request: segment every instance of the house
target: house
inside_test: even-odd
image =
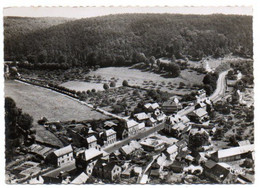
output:
[[[110,163],[104,166],[104,168],[103,173],[104,171],[104,178],[113,181],[120,177],[122,170],[123,169],[119,166],[115,164],[117,163]]]
[[[92,148],[96,148],[97,146],[97,140],[95,136],[93,135],[87,138],[86,139],[87,143],[87,147],[88,149]]]
[[[129,157],[130,157],[131,153],[134,151],[134,148],[128,145],[126,145],[119,149],[119,150],[124,156]]]
[[[121,130],[120,128],[118,132],[117,130],[117,138],[121,139],[122,140],[128,137],[128,132],[126,128],[124,127],[123,126]]]
[[[130,136],[136,134],[139,130],[138,122],[137,122],[133,120],[130,120],[126,122],[126,129],[129,137]]]
[[[180,151],[186,148],[188,144],[186,140],[182,139],[183,140],[178,140],[180,141],[176,142],[176,146],[178,147],[178,151]]]
[[[146,121],[146,126],[149,127],[154,127],[155,126],[157,121],[152,117],[150,118]]]
[[[191,129],[191,125],[185,125],[184,123],[180,122],[178,123],[174,125],[173,125],[170,131],[170,134],[171,132],[174,136],[178,137],[182,135],[182,134],[187,132]]]
[[[176,112],[182,109],[182,105],[176,97],[175,99],[171,101],[167,101],[162,104],[161,109],[164,113],[168,114]]]
[[[86,183],[89,177],[88,175],[83,172],[81,174],[74,179],[71,183],[72,184],[78,184],[76,185],[85,184]]]
[[[143,122],[138,124],[139,128],[139,131],[143,131],[145,128],[145,123]]]
[[[59,167],[65,165],[69,163],[75,163],[75,160],[73,156],[73,150],[71,145],[69,145],[67,146],[54,151],[51,153],[46,157],[46,161],[54,165]]]
[[[104,127],[105,129],[109,129],[113,128],[117,126],[117,124],[112,121],[105,121],[104,123]]]
[[[153,177],[157,177],[157,179],[160,175],[160,173],[159,169],[152,169],[150,173],[150,176]]]
[[[245,140],[243,141],[238,141],[238,146],[242,146],[249,145],[251,144],[249,140]]]
[[[156,117],[157,121],[160,123],[164,122],[166,117],[168,117],[164,114],[160,114],[160,115]]]
[[[149,120],[149,116],[144,112],[140,113],[134,115],[134,119],[140,123],[147,120],[148,118]]]
[[[123,178],[127,178],[127,179],[131,178],[132,174],[130,173],[133,171],[134,165],[133,165],[129,167],[128,167],[121,173],[121,177]]]
[[[233,183],[234,183],[235,179],[235,177],[234,175],[230,173],[230,171],[223,166],[218,164],[215,162],[211,160],[207,160],[203,166],[203,172],[205,176],[209,178],[218,183],[228,184]]]
[[[168,147],[164,153],[167,158],[167,159],[174,160],[176,156],[178,153],[178,147],[175,145],[171,145],[173,146]]]
[[[206,98],[206,91],[203,89],[202,89],[198,91],[198,98],[202,99]]]
[[[115,163],[113,162],[108,164],[101,160],[98,160],[95,166],[94,167],[94,175],[100,178],[107,179],[112,180],[110,181],[114,181],[121,176],[122,168]]]
[[[163,149],[165,145],[165,142],[161,140],[151,139],[152,138],[147,138],[147,139],[141,142],[140,143],[144,150],[149,151],[158,151]]]
[[[238,160],[242,158],[247,155],[249,154],[247,153],[252,153],[254,150],[254,144],[249,144],[251,145],[246,145],[242,146],[234,147],[226,149],[219,150],[211,154],[211,157],[214,161],[219,162],[224,162]]]
[[[194,122],[201,123],[208,120],[209,117],[207,112],[206,110],[202,108],[199,108],[195,110],[188,114],[189,119]]]
[[[110,130],[106,130],[104,133],[104,144],[105,146],[115,143],[117,139],[116,136],[116,132],[112,129],[108,129]]]
[[[168,168],[172,171],[176,173],[182,173],[185,166],[186,165],[185,162],[177,161],[175,160],[172,164],[167,167]]]
[[[101,158],[103,154],[102,151],[98,150],[94,148],[90,148],[80,153],[76,158],[76,163],[78,168],[82,168],[85,169],[87,175],[91,175],[93,171],[94,166],[97,161],[97,160]]]
[[[145,111],[148,112],[153,112],[160,107],[158,103],[151,103],[153,104],[149,103],[146,103],[144,106]]]

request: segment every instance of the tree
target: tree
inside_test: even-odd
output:
[[[127,81],[125,79],[122,83],[123,86],[129,86]]]
[[[42,63],[46,62],[47,56],[47,52],[48,51],[44,50],[40,52],[38,56],[38,62],[40,63]]]
[[[197,133],[193,135],[190,135],[189,139],[189,143],[191,148],[197,148],[202,146],[207,143],[209,138],[208,133],[207,135],[204,131],[203,133]]]
[[[181,71],[179,66],[175,63],[169,63],[168,67],[167,65],[167,69],[170,73],[171,71],[171,73],[174,77],[178,77],[180,75]]]
[[[18,118],[18,125],[25,130],[30,130],[28,129],[32,128],[33,119],[32,116],[28,115],[30,114],[24,113]]]
[[[116,85],[114,81],[113,80],[110,84],[110,87],[115,87]]]
[[[105,90],[109,89],[109,86],[106,82],[103,86],[103,87]]]
[[[111,108],[113,108],[112,112],[113,110],[113,113],[120,113],[124,112],[125,108],[121,105],[115,105]]]
[[[153,68],[153,64],[154,66],[156,60],[154,56],[152,56],[149,58],[149,62],[151,66],[151,68]]]

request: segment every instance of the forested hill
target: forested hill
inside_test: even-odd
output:
[[[58,25],[66,22],[76,20],[71,18],[55,17],[41,17],[37,18],[27,17],[4,17],[4,33],[5,39],[10,39],[8,38],[13,37],[22,36],[41,29],[45,29],[55,25]]]
[[[184,56],[191,58],[200,58],[203,56],[213,55],[218,57],[228,53],[233,52],[242,56],[252,56],[253,47],[252,30],[252,16],[226,15],[188,15],[166,14],[119,14],[85,19],[81,19],[53,26],[46,29],[41,29],[26,35],[10,37],[13,34],[5,32],[4,51],[6,60],[27,60],[33,63],[58,63],[66,66],[64,67],[91,65],[109,66],[114,65],[123,65],[127,62],[134,63],[142,59],[144,55],[148,58],[152,56],[158,57],[175,55],[178,59]],[[10,27],[11,22],[5,20],[5,28],[7,23]]]

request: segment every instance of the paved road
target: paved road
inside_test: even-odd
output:
[[[212,100],[214,102],[215,102],[224,96],[226,87],[225,75],[226,76],[229,70],[228,70],[226,71],[225,71],[221,73],[220,74],[217,82],[217,86],[216,89],[213,94],[209,97],[211,101]]]
[[[156,127],[147,128],[147,129],[143,131],[138,133],[135,135],[130,136],[123,140],[119,141],[114,144],[110,145],[103,149],[105,152],[110,153],[116,150],[117,150],[123,146],[129,143],[133,140],[144,138],[150,135],[163,129],[164,129],[165,123],[161,123],[155,126]]]
[[[227,74],[229,70],[225,71],[221,73],[220,73],[219,77],[217,81],[217,86],[215,91],[214,92],[209,98],[211,101],[216,102],[223,97],[224,97],[225,92],[226,88],[226,84],[225,77]],[[192,106],[184,110],[179,111],[177,114],[181,116],[187,115],[188,114],[194,110],[195,110],[195,106]]]

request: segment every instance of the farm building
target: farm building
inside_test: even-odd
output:
[[[182,109],[182,105],[181,104],[176,97],[175,99],[171,101],[167,101],[162,104],[161,109],[164,113],[168,114],[176,112]]]
[[[33,154],[34,154],[42,159],[45,159],[48,155],[54,151],[56,150],[53,148],[48,147],[37,144],[33,144],[29,147],[30,151],[29,152]]]
[[[235,178],[234,175],[231,174],[229,170],[222,166],[211,160],[207,160],[203,166],[205,176],[209,178],[218,183],[223,183],[225,184],[230,183],[234,183]]]
[[[249,144],[251,145],[247,145],[235,147],[230,148],[216,151],[211,156],[212,159],[217,162],[224,162],[238,160],[244,157],[243,156],[243,155],[247,155],[248,153],[252,153],[254,150],[254,144]]]
[[[73,150],[71,145],[69,145],[67,146],[62,148],[54,151],[47,156],[46,159],[47,162],[59,167],[65,165],[69,163],[75,163],[75,160],[73,156]]]

